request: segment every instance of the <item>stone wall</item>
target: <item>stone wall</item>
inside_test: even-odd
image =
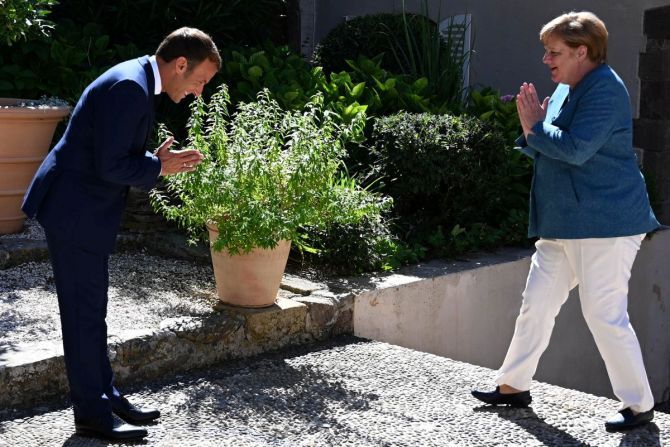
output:
[[[652,199],[656,199],[657,204],[656,208],[659,220],[664,224],[670,223],[670,154],[670,6],[666,6],[645,11],[644,29],[647,40],[645,53],[640,54],[639,67],[640,89],[640,103],[639,118],[634,121],[634,145],[641,149],[643,167],[652,195]]]

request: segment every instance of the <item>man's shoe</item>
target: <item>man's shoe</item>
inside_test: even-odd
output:
[[[642,413],[634,414],[630,408],[627,408],[620,411],[605,422],[605,426],[607,430],[612,431],[627,430],[647,423],[653,420],[654,414],[653,409]]]
[[[160,417],[160,413],[158,410],[150,408],[139,408],[128,401],[125,397],[121,396],[122,397],[110,399],[112,410],[114,413],[125,421],[132,424],[140,424],[149,422]]]
[[[140,440],[147,436],[148,432],[142,428],[127,424],[117,418],[112,417],[111,425],[100,420],[75,420],[75,431],[77,435],[88,437],[92,437],[115,441],[122,440]]]
[[[510,394],[502,394],[499,390],[500,386],[497,386],[495,391],[485,392],[474,390],[471,392],[474,397],[483,402],[493,405],[509,405],[513,407],[528,407],[532,400],[529,390]]]

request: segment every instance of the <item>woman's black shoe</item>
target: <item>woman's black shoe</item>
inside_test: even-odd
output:
[[[483,402],[493,405],[509,405],[513,407],[528,407],[532,400],[529,390],[516,393],[506,394],[500,393],[498,385],[495,390],[496,391],[485,392],[474,390],[471,392],[474,397]]]
[[[647,423],[653,420],[654,414],[653,409],[646,412],[635,414],[633,412],[630,408],[626,408],[607,420],[605,424],[607,431],[617,431],[630,429]]]

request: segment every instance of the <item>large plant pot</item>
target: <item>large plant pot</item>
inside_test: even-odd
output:
[[[224,303],[235,306],[259,308],[273,305],[276,300],[277,295],[290,250],[291,242],[284,239],[273,249],[256,248],[247,254],[230,255],[226,249],[218,252],[211,250],[211,254],[217,290],[218,298]],[[214,227],[208,225],[210,244],[218,238],[218,230]]]
[[[32,179],[37,169],[48,152],[54,133],[57,124],[70,113],[70,108],[66,106],[54,106],[41,108],[35,107],[16,107],[16,105],[26,101],[21,99],[0,98],[0,234],[14,233],[22,230],[25,217],[20,208],[24,194]]]

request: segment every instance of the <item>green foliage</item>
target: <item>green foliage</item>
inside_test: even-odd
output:
[[[317,93],[319,85],[323,82],[323,73],[319,67],[312,67],[300,56],[285,46],[276,46],[269,44],[261,48],[240,49],[231,51],[224,57],[223,76],[225,82],[231,86],[231,99],[233,103],[253,101],[261,90],[268,89],[274,98],[284,110],[294,110],[303,108],[313,95]]]
[[[126,45],[132,43],[138,46],[142,54],[152,54],[160,42],[168,33],[182,26],[193,26],[208,32],[221,47],[230,44],[258,44],[273,38],[283,41],[287,6],[286,0],[144,0],[67,0],[53,10],[54,20],[59,24],[61,19],[72,19],[81,26],[91,23],[100,25],[104,33],[110,35],[114,44]]]
[[[362,55],[355,60],[347,61],[348,67],[347,71],[325,75],[321,67],[312,67],[299,56],[285,46],[281,47],[266,45],[261,49],[255,48],[231,51],[223,70],[223,76],[228,84],[234,86],[231,95],[233,104],[242,101],[252,101],[262,89],[268,89],[276,101],[286,110],[301,109],[317,91],[323,94],[326,106],[341,115],[344,121],[348,122],[361,111],[376,115],[387,115],[403,110],[420,112],[432,109],[429,97],[425,96],[427,83],[425,78],[416,79],[403,75],[394,75],[381,67],[381,57],[370,59]]]
[[[362,131],[365,118],[361,113],[350,124],[342,125],[334,114],[324,110],[322,97],[318,94],[301,110],[285,111],[271,98],[267,90],[262,91],[255,102],[240,104],[232,119],[228,118],[229,95],[224,83],[206,104],[201,97],[193,103],[191,119],[188,124],[188,146],[199,149],[206,157],[195,173],[175,175],[167,178],[167,190],[179,200],[173,203],[164,193],[156,191],[152,194],[153,203],[168,219],[175,220],[196,236],[207,222],[212,222],[221,231],[213,249],[228,249],[231,253],[246,252],[255,247],[273,248],[279,240],[288,239],[300,243],[300,227],[322,228],[332,223],[345,224],[356,223],[365,218],[380,219],[380,214],[388,205],[388,201],[359,188],[354,181],[339,174],[344,144]]]
[[[480,90],[471,90],[467,109],[467,113],[476,117],[487,123],[502,134],[508,147],[514,147],[515,141],[522,133],[514,95],[508,95],[502,96],[498,90],[487,87]],[[507,195],[505,199],[508,208],[515,209],[527,209],[533,169],[533,160],[518,150],[509,151],[510,170],[508,178]]]
[[[355,103],[366,106],[366,110],[370,115],[383,116],[395,113],[402,110],[414,112],[431,111],[430,98],[426,96],[427,79],[423,78],[416,79],[405,75],[395,75],[381,67],[381,56],[370,59],[362,55],[355,61],[346,61],[350,67],[349,72],[331,73],[329,82],[324,83],[321,87],[330,103],[334,103],[341,107],[345,107]]]
[[[318,267],[320,271],[341,275],[348,275],[371,271],[389,270],[400,265],[394,261],[399,248],[399,241],[391,232],[387,221],[381,217],[373,216],[367,216],[356,222],[334,222],[322,228],[314,227],[303,228],[302,241],[303,248],[302,252],[303,264],[310,267]]]
[[[108,67],[124,59],[138,56],[138,50],[134,45],[130,44],[124,46],[111,44],[110,36],[104,33],[101,27],[93,23],[81,27],[71,20],[60,21],[50,40],[35,40],[13,47],[12,51],[0,54],[0,96],[14,96],[30,98],[38,97],[45,92],[65,99],[71,103],[75,103],[87,85]]]
[[[515,140],[522,132],[517,110],[515,96],[511,95],[501,96],[500,92],[490,87],[485,87],[480,90],[472,89],[470,93],[466,112],[488,123],[503,134],[504,138],[509,144],[513,144]]]
[[[59,3],[54,0],[0,0],[0,40],[3,40],[8,47],[21,40],[26,40],[30,37],[37,36],[43,36],[47,37],[53,28],[53,23],[46,19],[50,12],[49,8]]]
[[[35,35],[28,41],[10,48],[0,48],[0,95],[17,97],[36,98],[44,94],[61,97],[75,103],[88,84],[109,67],[124,60],[147,54],[153,54],[163,37],[173,30],[186,24],[200,28],[210,33],[220,46],[224,41],[239,44],[257,44],[269,38],[282,38],[287,1],[283,0],[226,0],[214,2],[203,0],[168,0],[160,2],[153,0],[104,0],[93,2],[86,0],[70,0],[58,3],[52,0],[1,0],[3,5],[0,9],[0,22],[9,9],[3,6],[17,4],[21,9],[33,5],[54,5],[50,18],[55,26],[49,39]],[[158,114],[163,120],[180,123],[174,127],[182,127],[186,120],[187,105],[163,105]],[[40,14],[46,14],[43,7]]]
[[[372,137],[375,176],[382,185],[381,191],[390,195],[394,201],[394,212],[404,232],[402,239],[408,243],[422,246],[424,251],[439,254],[461,253],[464,247],[480,248],[507,241],[523,239],[527,219],[520,228],[519,223],[523,218],[519,208],[509,208],[510,185],[508,180],[512,167],[510,157],[514,150],[506,146],[501,134],[479,119],[463,116],[400,113],[376,120]],[[442,229],[449,229],[446,235]]]
[[[462,108],[463,87],[463,68],[469,57],[469,53],[463,50],[465,40],[463,35],[471,24],[465,24],[465,28],[460,34],[456,34],[456,28],[451,32],[443,36],[433,22],[426,20],[414,21],[412,15],[405,13],[405,4],[403,0],[402,5],[403,28],[402,33],[390,35],[391,47],[400,73],[410,74],[413,78],[426,78],[429,90],[440,104],[440,113],[457,112]],[[422,16],[428,17],[428,0],[423,0],[422,5]]]
[[[366,55],[372,57],[380,55],[382,59],[382,66],[392,72],[397,73],[401,72],[392,51],[391,40],[395,36],[405,34],[405,20],[401,14],[379,14],[356,17],[341,24],[332,29],[318,44],[314,56],[314,64],[322,67],[328,73],[349,70],[346,60],[356,60],[361,55]],[[420,33],[418,24],[427,21],[426,17],[408,15],[408,20],[412,33],[416,34]]]
[[[430,98],[431,104],[430,110],[440,113],[459,112],[462,108],[463,89],[462,80],[463,65],[469,56],[463,49],[463,36],[457,34],[441,35],[436,24],[428,18],[428,4],[424,2],[424,9],[422,15],[404,14],[382,14],[357,17],[334,28],[318,45],[315,55],[315,64],[322,65],[326,73],[337,73],[350,70],[351,61],[360,61],[360,56],[369,56],[378,66],[377,70],[386,69],[394,78],[403,79],[409,84],[421,79],[422,87],[421,98],[409,103],[409,107],[397,108],[391,113],[401,110],[414,111],[428,111],[427,103],[417,108],[417,102]]]

